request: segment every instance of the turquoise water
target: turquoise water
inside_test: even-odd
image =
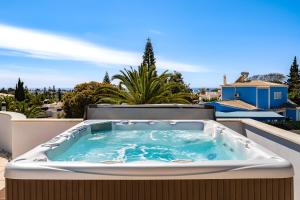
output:
[[[113,161],[128,162],[150,160],[168,162],[176,160],[186,160],[190,161],[209,160],[237,160],[246,159],[242,153],[235,152],[233,148],[229,148],[225,142],[221,140],[213,139],[210,135],[205,133],[201,130],[146,130],[136,129],[138,130],[114,130],[102,131],[100,130],[83,136],[75,142],[69,148],[65,149],[60,153],[54,156],[48,155],[50,160],[59,161],[77,161],[96,162]]]

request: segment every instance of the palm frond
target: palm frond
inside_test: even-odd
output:
[[[190,94],[179,92],[181,93],[172,94],[172,89],[175,88],[183,89],[183,85],[178,83],[169,81],[171,74],[167,70],[162,73],[158,76],[156,69],[152,67],[148,67],[142,64],[137,70],[130,67],[130,69],[125,69],[120,71],[120,74],[115,75],[111,78],[114,80],[119,80],[120,84],[122,88],[102,87],[97,92],[98,102],[111,102],[116,103],[139,104],[146,104],[169,103],[191,103],[187,100],[189,95]]]

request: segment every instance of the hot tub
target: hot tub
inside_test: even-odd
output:
[[[291,164],[287,161],[236,132],[212,120],[86,120],[49,141],[16,158],[7,165],[5,175],[7,181],[8,199],[19,199],[14,196],[16,187],[24,187],[22,191],[26,191],[26,185],[31,193],[44,195],[44,190],[60,196],[64,186],[67,192],[63,195],[73,194],[68,199],[79,196],[79,187],[83,190],[83,195],[88,199],[85,195],[113,195],[115,200],[116,193],[121,197],[128,195],[140,195],[144,198],[155,190],[155,195],[163,195],[163,191],[158,194],[158,190],[166,189],[169,196],[162,199],[169,199],[178,192],[185,197],[194,193],[198,195],[214,195],[219,192],[237,196],[245,194],[250,195],[254,191],[267,194],[267,185],[275,188],[284,187],[284,195],[292,190],[292,184],[293,170]]]

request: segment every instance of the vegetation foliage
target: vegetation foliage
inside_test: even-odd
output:
[[[7,97],[0,97],[0,101],[3,102],[5,102],[6,108],[7,111],[18,112],[23,114],[28,118],[35,118],[39,117],[43,115],[43,112],[39,106],[33,103],[34,102],[29,100],[29,99],[25,99],[24,101],[19,101],[15,99],[16,98],[9,96],[5,96]],[[25,100],[27,100],[29,101],[27,103]]]
[[[171,89],[171,90],[173,94],[181,92],[192,93],[192,89],[184,82],[182,74],[180,72],[174,71],[170,76],[168,80],[168,81],[179,84],[179,87],[175,87]]]
[[[50,103],[58,101],[62,99],[63,92],[59,88],[57,92],[54,86],[48,89],[44,88],[44,90],[37,89],[33,91],[29,91],[25,85],[24,87],[24,82],[19,78],[15,89],[11,88],[6,89],[4,88],[1,89],[1,93],[8,94],[12,94],[15,96],[0,96],[0,102],[5,104],[6,110],[16,112],[23,113],[26,117],[30,118],[45,117],[45,112],[41,109],[43,104],[45,100]]]
[[[298,70],[299,65],[297,63],[297,59],[295,56],[292,64],[290,68],[290,73],[289,73],[287,81],[289,93],[289,98],[294,99],[296,100],[300,98],[300,81],[299,68]]]
[[[146,43],[143,57],[143,61],[141,65],[143,65],[149,68],[150,67],[156,67],[156,60],[154,54],[153,48],[150,38],[148,38]]]
[[[120,71],[120,74],[113,76],[113,80],[118,79],[120,82],[120,88],[114,87],[103,87],[98,90],[100,96],[102,97],[101,102],[113,103],[120,104],[124,103],[129,104],[150,104],[173,103],[190,103],[189,98],[189,93],[181,92],[186,88],[183,84],[172,81],[169,79],[173,76],[166,71],[159,75],[157,75],[156,69],[153,67],[148,68],[148,65],[141,65],[137,70],[132,68]],[[174,93],[171,91],[178,88],[179,92]]]
[[[285,75],[284,75],[280,73],[268,73],[270,74],[256,75],[252,76],[247,79],[250,80],[260,80],[269,82],[278,83],[284,83],[285,79]]]
[[[19,77],[17,84],[16,83],[15,95],[15,99],[18,101],[23,101],[25,100],[25,96],[24,81],[23,83]]]
[[[107,72],[106,72],[102,82],[105,83],[109,83],[110,84],[111,83],[110,78]]]
[[[101,99],[98,92],[102,87],[114,88],[117,87],[107,83],[101,83],[93,81],[91,82],[79,84],[75,86],[74,91],[66,93],[64,96],[63,100],[64,104],[63,105],[63,109],[65,113],[65,117],[68,118],[82,118],[84,114],[84,110],[86,106],[90,104],[94,104],[98,103]]]

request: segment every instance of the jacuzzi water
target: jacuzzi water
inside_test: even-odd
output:
[[[112,161],[123,162],[144,161],[148,160],[168,162],[173,161],[183,161],[220,160],[244,160],[250,156],[243,151],[239,151],[228,143],[224,137],[215,137],[212,129],[204,131],[202,124],[196,123],[190,123],[152,122],[127,122],[123,123],[119,122],[113,122],[109,130],[96,130],[82,136],[67,148],[57,153],[48,153],[48,159],[55,161],[75,161],[98,162]]]

